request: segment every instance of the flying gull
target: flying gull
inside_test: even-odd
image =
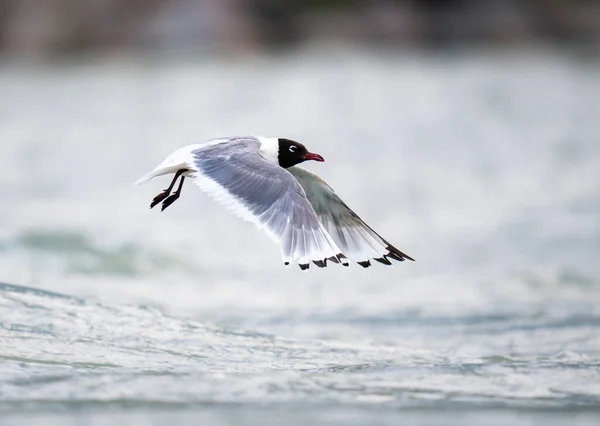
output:
[[[162,212],[180,197],[185,177],[189,178],[201,189],[242,218],[256,224],[281,246],[282,256],[285,265],[297,262],[302,270],[308,269],[311,261],[319,267],[326,267],[328,261],[348,266],[348,260],[353,261],[366,268],[371,265],[371,259],[390,266],[392,260],[401,261],[413,259],[390,244],[378,234],[344,203],[323,179],[296,165],[308,160],[325,161],[320,155],[309,152],[303,144],[289,139],[256,136],[213,138],[204,143],[183,147],[172,153],[152,171],[137,181],[135,186],[161,175],[175,174],[171,184],[151,201],[151,208],[162,202]],[[173,190],[179,178],[177,189]]]

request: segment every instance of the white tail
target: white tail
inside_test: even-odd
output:
[[[134,186],[137,186],[150,180],[158,176],[169,173],[162,170],[155,170],[145,175],[139,179],[134,183]]]
[[[136,186],[148,181],[158,176],[175,173],[182,168],[193,169],[190,164],[192,163],[190,153],[195,149],[197,149],[203,146],[203,144],[195,144],[197,145],[192,145],[181,148],[171,154],[151,172],[138,179],[134,184]]]

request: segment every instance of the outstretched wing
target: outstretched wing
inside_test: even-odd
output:
[[[387,265],[391,265],[390,259],[401,261],[407,259],[414,260],[393,246],[379,235],[371,228],[339,198],[332,188],[321,178],[299,167],[292,167],[287,170],[294,176],[303,188],[309,201],[314,209],[319,219],[329,234],[347,257],[365,267],[370,266],[370,258]]]
[[[259,145],[251,139],[241,139],[232,142],[203,147],[191,152],[190,167],[190,176],[199,187],[242,218],[254,223],[263,230],[275,241],[281,245],[282,257],[285,263],[297,262],[302,269],[307,269],[311,261],[320,267],[326,266],[328,260],[338,263],[348,264],[347,260],[318,219],[301,186],[291,174],[284,169],[267,161],[258,154]]]

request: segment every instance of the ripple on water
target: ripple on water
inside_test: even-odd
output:
[[[176,318],[157,309],[144,306],[108,305],[33,288],[0,284],[0,302],[3,346],[0,393],[5,411],[15,407],[69,406],[75,403],[89,408],[100,404],[143,407],[158,402],[171,406],[195,406],[208,403],[293,402],[319,403],[330,401],[342,404],[383,404],[389,407],[443,406],[457,404],[485,407],[600,407],[600,392],[589,383],[600,383],[600,369],[597,360],[566,353],[543,359],[538,357],[491,355],[472,358],[460,353],[415,350],[394,345],[352,344],[330,341],[283,339],[273,335],[220,327],[190,319]]]

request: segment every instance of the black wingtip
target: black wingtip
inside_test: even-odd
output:
[[[317,267],[322,268],[326,267],[326,259],[324,260],[313,260],[313,262]]]
[[[371,264],[369,260],[365,260],[367,261],[363,261],[357,262],[357,263],[364,268],[367,268],[371,266]]]
[[[288,261],[284,262],[285,267],[286,266],[289,266],[290,262],[286,262]]]
[[[303,270],[307,270],[309,268],[310,264],[299,264],[300,269]]]
[[[406,260],[405,259],[404,257],[401,257],[390,251],[385,256],[401,262],[402,261]]]
[[[381,257],[383,258],[374,258],[374,260],[385,265],[392,265],[392,263],[388,260],[386,256]]]
[[[338,258],[334,256],[328,258],[326,259],[334,263],[338,264],[339,262]]]
[[[344,254],[340,253],[336,255],[336,256],[340,262],[343,266],[349,266],[349,263],[346,256]]]
[[[399,261],[403,261],[407,259],[413,261],[415,260],[402,252],[390,244],[388,244],[386,248],[387,251],[388,249],[388,254],[385,256]]]

